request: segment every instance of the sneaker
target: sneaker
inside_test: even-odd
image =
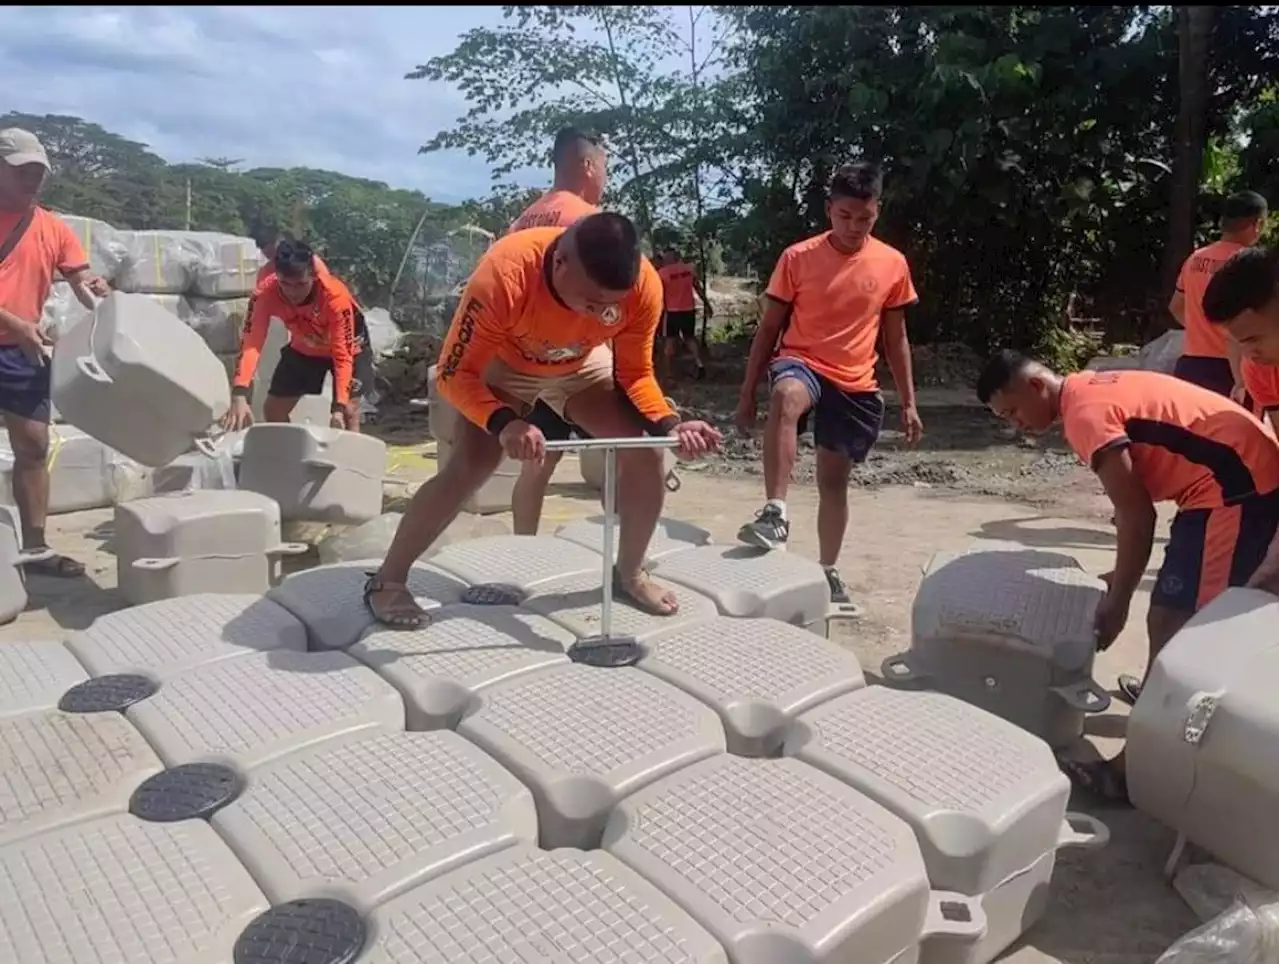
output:
[[[1118,677],[1117,690],[1121,699],[1130,706],[1134,706],[1140,697],[1143,686],[1143,681],[1134,675],[1123,674]]]
[[[785,549],[789,533],[789,523],[782,515],[781,511],[774,505],[767,505],[758,512],[754,521],[745,525],[739,530],[738,539],[746,545],[770,550]]]
[[[830,593],[831,602],[838,604],[850,604],[851,600],[847,587],[838,571],[832,567],[824,570]]]

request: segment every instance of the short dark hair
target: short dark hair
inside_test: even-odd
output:
[[[260,250],[264,250],[272,244],[282,239],[283,235],[280,229],[275,224],[263,224],[255,227],[251,232],[251,237]]]
[[[584,153],[588,148],[601,148],[601,139],[596,135],[586,133],[575,127],[567,127],[560,130],[555,137],[552,154],[553,164],[557,167],[561,167],[570,161]]]
[[[1031,360],[1018,352],[1006,349],[991,357],[982,369],[976,384],[976,390],[979,401],[986,406],[995,394],[1007,388],[1012,381],[1032,364]]]
[[[1266,199],[1256,192],[1246,190],[1232,194],[1223,201],[1220,213],[1220,224],[1226,228],[1240,227],[1250,222],[1265,218],[1268,209]]]
[[[1249,247],[1236,252],[1210,279],[1202,299],[1202,308],[1205,318],[1212,323],[1226,323],[1248,310],[1258,310],[1277,297],[1277,290],[1280,285],[1280,268],[1277,261],[1277,252],[1259,247]]]
[[[639,273],[641,261],[640,238],[635,225],[625,216],[612,212],[600,212],[586,217],[574,225],[576,254],[587,276],[596,284],[607,290],[616,291],[629,290],[635,283]]]
[[[286,238],[282,238],[279,243],[274,258],[274,265],[277,274],[285,277],[296,278],[301,276],[308,271],[314,271],[314,253],[310,246],[304,242]]]
[[[872,163],[863,162],[845,165],[837,169],[831,179],[828,192],[831,199],[844,198],[863,200],[880,200],[883,189],[883,175],[879,166]]]

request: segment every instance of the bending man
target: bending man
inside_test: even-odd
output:
[[[405,586],[410,569],[459,512],[462,505],[493,473],[503,456],[533,462],[545,457],[545,436],[527,417],[540,400],[567,421],[598,437],[668,435],[679,439],[678,455],[688,459],[718,448],[721,434],[703,421],[681,422],[665,400],[654,375],[652,352],[662,308],[661,284],[653,267],[641,255],[635,225],[621,215],[599,212],[565,229],[530,229],[503,238],[485,253],[467,287],[439,356],[437,383],[440,394],[464,415],[455,438],[455,452],[440,473],[419,487],[382,565],[366,585],[365,598],[374,616],[384,624],[408,628],[424,625],[428,618]],[[646,612],[667,616],[678,609],[674,593],[653,582],[643,568],[646,551],[661,512],[664,494],[662,452],[654,448],[618,451],[620,532],[614,580],[616,592]],[[615,345],[616,360],[604,346],[609,340]]]

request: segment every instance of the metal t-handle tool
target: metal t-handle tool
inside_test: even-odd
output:
[[[603,450],[605,457],[603,488],[604,519],[602,537],[602,597],[600,633],[577,641],[569,649],[568,656],[575,661],[595,666],[613,667],[634,665],[643,655],[638,641],[628,636],[614,636],[612,632],[616,502],[616,454],[618,449],[653,448],[676,448],[679,444],[678,439],[668,436],[640,436],[636,437],[577,439],[546,441],[547,452],[595,450]]]

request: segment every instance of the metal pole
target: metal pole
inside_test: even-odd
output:
[[[604,566],[602,585],[601,635],[609,639],[612,630],[613,574],[615,568],[614,551],[614,533],[616,502],[616,448],[610,447],[605,449],[605,459],[603,485],[604,491],[604,519],[602,535]]]

